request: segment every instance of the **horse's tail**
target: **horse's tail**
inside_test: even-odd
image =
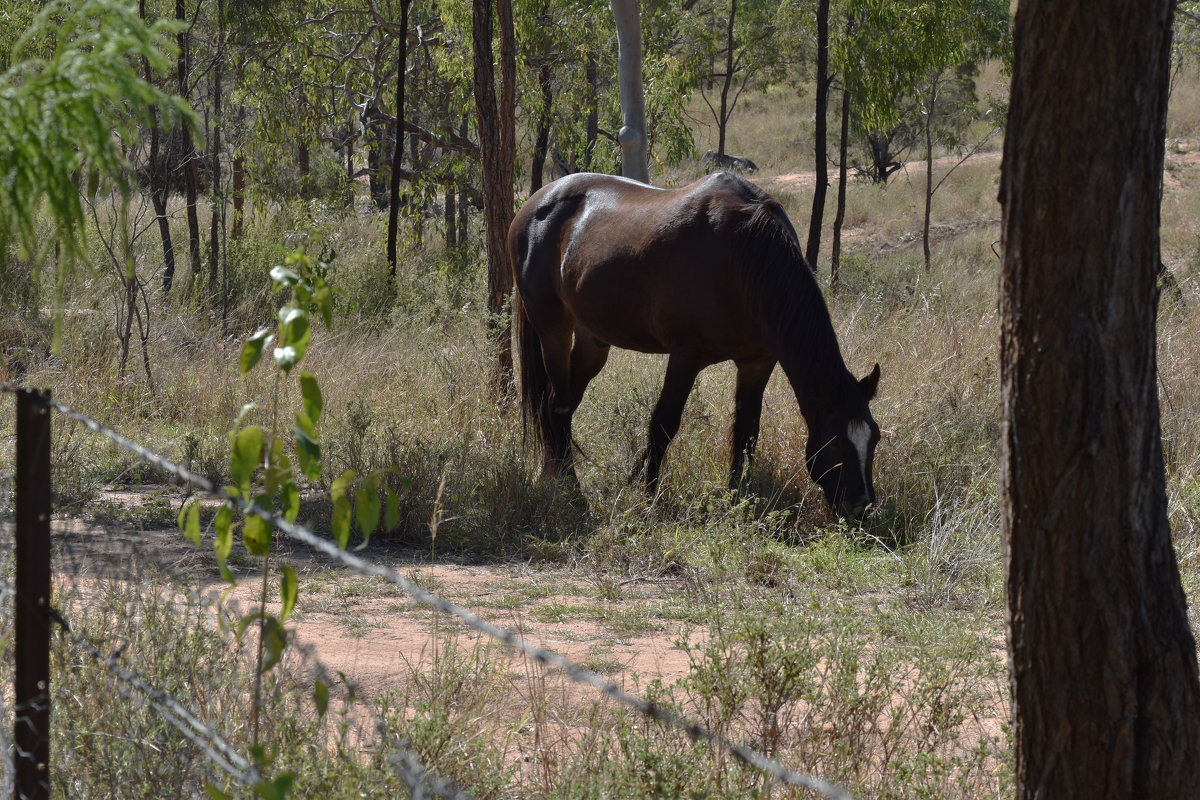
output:
[[[543,355],[541,339],[526,310],[519,291],[514,291],[513,308],[515,320],[523,418],[526,430],[531,423],[538,442],[544,446],[549,439],[551,419],[551,386]]]

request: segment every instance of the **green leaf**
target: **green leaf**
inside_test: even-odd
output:
[[[319,717],[323,717],[327,713],[329,702],[329,688],[327,683],[321,679],[317,679],[314,686],[313,695],[314,703],[316,707]]]
[[[206,795],[213,800],[232,800],[232,796],[222,791],[211,785],[206,785],[204,790]]]
[[[335,541],[339,547],[345,549],[348,545],[352,513],[350,501],[345,495],[333,500],[333,509],[331,517],[331,526]]]
[[[281,326],[285,328],[296,320],[304,318],[306,314],[305,310],[289,305],[280,308],[277,314],[277,318]],[[287,343],[291,341],[290,337],[285,335],[283,339],[283,343]]]
[[[272,528],[265,520],[254,514],[248,514],[243,525],[242,534],[246,548],[252,555],[265,556],[269,551],[271,540]]]
[[[384,533],[392,531],[399,525],[400,519],[400,497],[389,487],[385,491]]]
[[[295,606],[298,595],[298,579],[294,568],[289,565],[282,565],[281,570],[281,598],[282,608],[280,614],[280,622],[286,622]]]
[[[295,363],[299,363],[305,356],[311,337],[311,328],[306,316],[302,316],[295,319],[287,326],[288,336],[286,344],[295,351]]]
[[[235,582],[235,577],[228,567],[226,561],[232,549],[232,507],[227,503],[217,511],[214,523],[215,534],[214,545],[215,554],[222,578],[231,584]]]
[[[274,339],[274,335],[269,329],[264,327],[257,331],[243,343],[240,358],[240,373],[243,377],[257,364],[261,357],[264,348]]]
[[[290,523],[294,523],[298,517],[301,499],[299,488],[294,482],[289,480],[284,485],[282,489],[283,512],[283,517]]]
[[[287,634],[277,618],[268,614],[263,614],[261,634],[263,638],[264,653],[261,673],[266,673],[280,661],[287,644]]]
[[[264,432],[261,426],[254,425],[245,427],[236,434],[231,455],[230,471],[235,484],[243,489],[245,495],[251,478],[261,459],[263,444]]]
[[[181,530],[187,539],[197,546],[201,545],[201,535],[199,521],[199,504],[194,498],[180,510],[178,521]]]
[[[296,425],[292,427],[292,431],[296,447],[296,451],[300,464],[301,470],[309,480],[315,480],[321,473],[320,452],[320,447],[313,432],[313,425],[305,412],[298,412],[296,416]]]
[[[323,401],[322,394],[316,379],[313,375],[307,372],[300,372],[299,383],[305,412],[314,426],[319,421],[323,408]]]
[[[296,272],[284,266],[280,265],[272,268],[269,274],[273,282],[281,286],[293,286],[300,282],[301,278]]]
[[[364,538],[363,547],[379,525],[381,506],[380,497],[378,489],[378,478],[374,476],[368,476],[355,495],[356,518]]]
[[[295,781],[295,775],[290,773],[278,775],[273,781],[264,781],[254,785],[252,789],[255,794],[264,800],[285,800]]]

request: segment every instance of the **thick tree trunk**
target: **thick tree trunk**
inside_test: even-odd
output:
[[[642,76],[642,56],[639,1],[635,0],[610,0],[610,6],[614,15],[618,41],[618,56],[619,90],[622,115],[622,126],[618,134],[622,155],[622,176],[649,184],[649,162]]]
[[[494,388],[499,395],[506,396],[513,390],[513,369],[508,302],[512,291],[513,277],[506,249],[507,232],[514,215],[515,95],[515,44],[511,0],[496,0],[496,14],[499,27],[501,78],[500,97],[497,103],[492,56],[492,37],[493,25],[491,0],[473,0],[473,87],[476,104],[486,227],[486,245],[488,265],[488,298],[490,334],[497,352],[496,370],[493,377]]]
[[[404,142],[405,96],[405,85],[407,58],[407,35],[410,0],[401,0],[401,32],[398,45],[398,65],[396,89],[396,125],[390,181],[388,234],[386,256],[389,267],[389,286],[394,288],[397,269],[397,249],[399,204],[399,192]]]
[[[1018,798],[1193,798],[1200,783],[1200,686],[1195,649],[1169,529],[1156,380],[1156,272],[1159,256],[1160,195],[1173,2],[1169,0],[1109,0],[1082,13],[1070,0],[1022,0],[1016,16],[1013,79],[1001,188],[1004,219],[1004,265],[1001,281],[1002,447],[1002,516]]]
[[[841,234],[845,216],[847,183],[847,165],[849,130],[850,101],[851,97],[849,90],[843,90],[842,99],[839,150],[839,178],[837,202],[837,208],[833,225],[832,236],[831,267],[830,286],[836,288],[839,283],[839,278],[841,247]]]
[[[187,290],[193,285],[201,273],[202,267],[200,228],[198,217],[198,191],[197,158],[192,138],[186,126],[180,124],[180,167],[184,181],[186,218],[188,227],[190,271]],[[182,28],[177,35],[179,54],[177,60],[177,81],[179,95],[186,100],[190,98],[186,79],[190,68],[190,37],[186,28]],[[186,23],[185,0],[176,0],[175,11],[176,20],[180,23]]]
[[[816,272],[823,224],[823,217],[828,185],[827,146],[827,127],[828,93],[830,82],[829,69],[828,26],[829,0],[819,0],[816,12],[818,36],[814,139],[815,149],[815,175],[814,194],[805,256],[811,270]]]

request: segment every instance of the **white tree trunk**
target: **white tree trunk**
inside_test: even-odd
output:
[[[641,62],[642,53],[640,23],[640,9],[638,0],[610,0],[618,36],[618,70],[622,123],[618,136],[622,151],[622,175],[649,184],[647,140]]]

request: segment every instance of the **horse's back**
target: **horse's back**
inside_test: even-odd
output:
[[[587,174],[570,175],[536,192],[519,212],[510,231],[509,243],[519,290],[534,317],[541,306],[548,316],[560,302],[574,323],[604,342],[644,352],[674,352],[683,347],[709,350],[714,360],[754,356],[762,347],[755,323],[755,309],[746,307],[744,249],[749,221],[763,206],[774,202],[761,190],[737,176],[719,172],[679,189],[661,189],[614,176]]]

